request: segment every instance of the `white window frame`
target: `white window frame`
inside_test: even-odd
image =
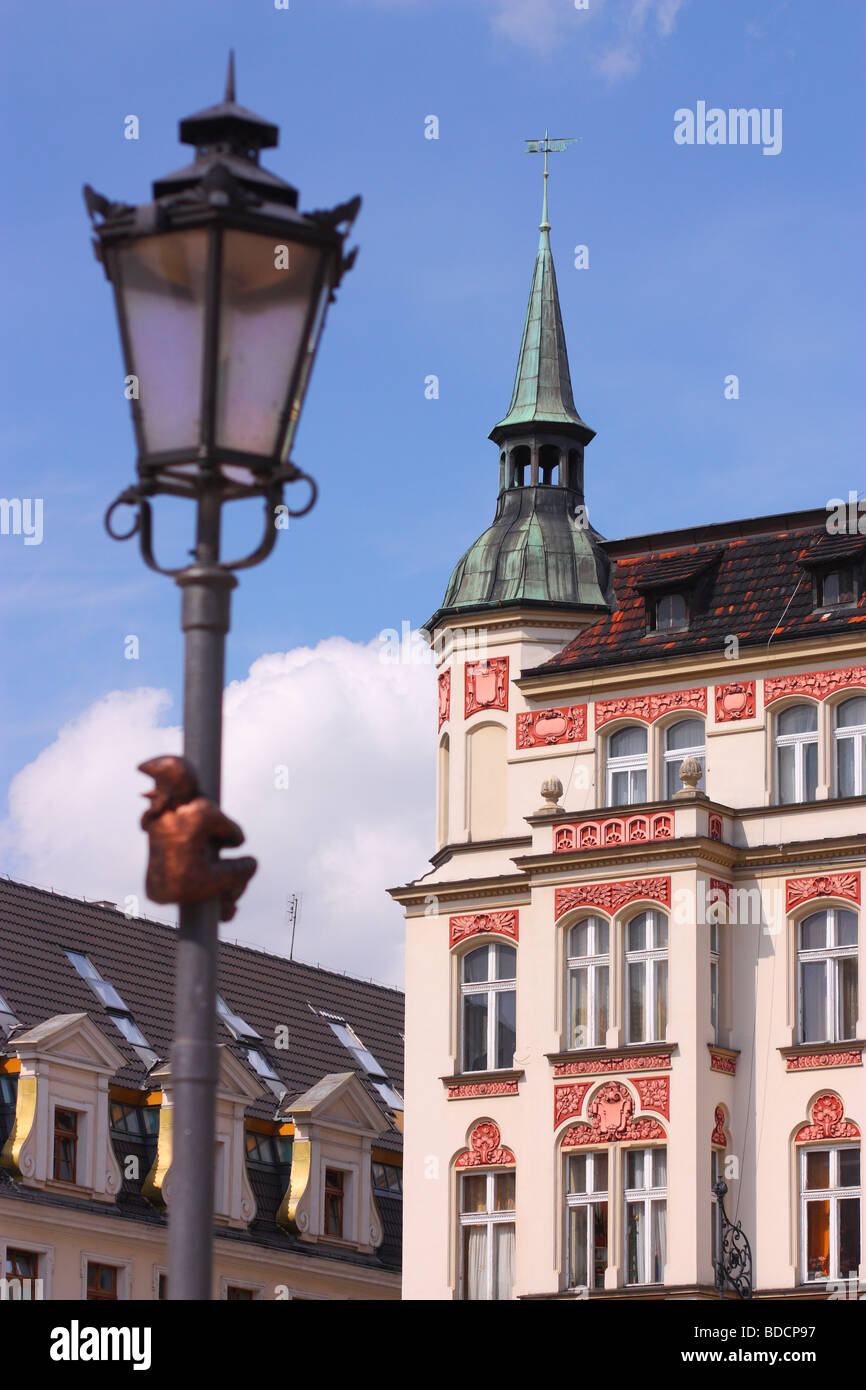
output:
[[[567,1050],[577,1050],[605,1046],[605,1037],[596,1042],[598,1034],[598,1010],[599,994],[597,981],[599,970],[607,970],[608,994],[608,1027],[611,1020],[611,982],[612,978],[611,957],[612,924],[605,918],[595,915],[578,919],[566,929],[566,953],[568,953],[572,930],[584,922],[588,923],[594,949],[592,953],[585,956],[566,955],[567,987],[566,1013],[567,1039]],[[583,971],[587,976],[588,1040],[582,1043],[576,1042],[571,1033],[572,1001],[576,975]],[[598,951],[598,925],[605,926],[608,934],[608,947],[606,952]]]
[[[833,1043],[853,1040],[841,1034],[841,1004],[842,996],[840,986],[841,967],[836,963],[847,958],[858,959],[860,926],[858,913],[852,909],[843,909],[851,912],[857,921],[858,942],[848,946],[831,945],[819,948],[801,948],[803,925],[814,917],[825,916],[830,928],[829,937],[834,942],[838,940],[839,920],[839,909],[831,907],[806,914],[796,923],[797,968],[798,1039],[800,1043]],[[804,1002],[801,967],[806,963],[825,963],[825,1015],[828,1025],[828,1036],[823,1038],[806,1039],[804,1025]]]
[[[664,1042],[666,1037],[655,1037],[656,998],[658,987],[658,963],[669,961],[670,921],[665,914],[655,909],[645,909],[630,917],[623,925],[623,944],[625,965],[623,987],[627,1040],[629,1044]],[[630,967],[643,964],[644,1013],[648,1036],[640,1038],[632,1037],[631,1030],[630,990]],[[653,946],[638,950],[629,950],[629,930],[631,923],[641,916],[647,916],[651,925],[652,939],[655,943],[658,921],[664,920],[667,930],[666,946],[662,947]],[[666,988],[665,1010],[666,1034],[669,1012],[669,970]]]
[[[350,1163],[341,1158],[334,1158],[325,1153],[320,1156],[320,1203],[319,1201],[321,1239],[326,1242],[334,1242],[338,1244],[355,1245],[359,1243],[359,1229],[358,1212],[360,1181],[360,1171],[358,1166]],[[326,1232],[326,1171],[341,1172],[344,1178],[343,1191],[343,1232],[340,1237]]]
[[[510,941],[500,940],[477,946],[461,955],[459,963],[460,993],[460,1016],[459,1043],[460,1073],[468,1075],[513,1069],[513,1060],[505,1067],[495,1066],[497,1047],[497,1019],[493,996],[499,993],[514,992],[516,1005],[516,987],[517,951]],[[466,1014],[465,1001],[469,995],[488,994],[486,1066],[472,1071],[466,1067]],[[463,979],[464,965],[467,958],[475,952],[486,949],[488,953],[487,960],[488,975],[486,980],[467,982]],[[515,951],[515,976],[502,980],[491,978],[496,968],[496,949],[503,946]]]
[[[82,1251],[80,1258],[81,1288],[81,1299],[87,1302],[87,1282],[88,1264],[92,1262],[116,1268],[118,1272],[117,1287],[117,1302],[130,1301],[132,1297],[133,1280],[132,1273],[133,1264],[132,1260],[123,1259],[115,1255],[90,1251]]]
[[[458,1251],[459,1269],[459,1300],[464,1301],[466,1284],[463,1249],[463,1231],[468,1226],[486,1226],[486,1254],[485,1258],[487,1295],[485,1301],[495,1301],[494,1296],[494,1226],[502,1224],[514,1225],[516,1234],[516,1177],[515,1182],[515,1207],[499,1211],[494,1210],[494,1188],[495,1178],[500,1175],[515,1175],[515,1169],[510,1167],[499,1167],[479,1173],[470,1169],[458,1175],[459,1247]],[[462,1212],[462,1185],[464,1178],[486,1177],[486,1210],[482,1212]]]
[[[710,974],[710,1020],[716,1044],[720,1043],[720,1000],[721,978],[721,928],[717,918],[712,918],[709,924],[710,939],[709,950]]]
[[[623,1156],[623,1271],[627,1287],[643,1287],[664,1284],[664,1266],[659,1280],[647,1280],[632,1283],[628,1281],[628,1210],[630,1205],[643,1205],[644,1237],[644,1265],[648,1271],[652,1264],[652,1205],[663,1200],[665,1207],[665,1259],[667,1259],[667,1185],[657,1188],[646,1184],[648,1167],[651,1181],[652,1169],[652,1154],[661,1150],[666,1152],[666,1145],[658,1145],[653,1147],[636,1150],[625,1150]],[[640,1152],[643,1157],[644,1186],[630,1189],[625,1186],[627,1178],[627,1160],[625,1155],[629,1152]]]
[[[581,1193],[569,1193],[568,1188],[568,1169],[570,1159],[578,1155],[568,1151],[564,1152],[564,1177],[566,1230],[565,1243],[567,1288],[595,1288],[595,1284],[579,1285],[570,1282],[572,1257],[569,1214],[572,1209],[582,1206],[592,1207],[603,1203],[607,1206],[608,1262],[606,1268],[610,1268],[611,1252],[610,1242],[612,1231],[610,1197],[610,1181],[613,1170],[613,1155],[608,1149],[600,1150],[578,1151],[588,1159],[588,1182],[590,1168],[594,1184],[597,1158],[603,1154],[607,1158],[608,1174],[608,1186],[604,1190]],[[593,1235],[593,1213],[587,1219],[587,1245],[585,1253],[587,1274],[591,1280],[594,1266],[592,1239]]]
[[[686,757],[693,757],[700,763],[702,770],[699,789],[705,792],[706,786],[706,735],[704,721],[691,715],[687,718],[679,719],[665,726],[663,733],[662,770],[664,795],[665,799],[670,799],[679,788],[675,787],[672,791],[668,791],[668,768],[673,765],[678,769]],[[668,749],[667,742],[669,733],[682,722],[696,722],[701,724],[704,729],[704,739],[700,744],[679,749]]]
[[[776,782],[776,804],[812,804],[815,798],[807,799],[805,795],[805,782],[806,746],[814,744],[818,749],[818,757],[820,761],[819,728],[807,733],[780,734],[778,730],[779,716],[802,705],[808,708],[814,708],[809,701],[801,701],[796,704],[788,706],[776,714],[774,724],[774,767]],[[780,748],[794,746],[794,799],[790,802],[781,802],[781,787]],[[820,710],[816,710],[817,722],[820,726]],[[820,771],[820,767],[816,773],[816,785]]]
[[[854,744],[854,795],[859,796],[866,794],[866,777],[863,770],[864,754],[864,744],[866,744],[866,723],[841,727],[838,724],[838,712],[848,700],[843,700],[834,707],[834,777],[836,795],[840,797],[840,744],[849,738]],[[857,699],[856,695],[847,698]]]
[[[8,1249],[22,1250],[38,1257],[38,1271],[35,1282],[37,1286],[41,1285],[40,1298],[36,1299],[36,1290],[31,1291],[31,1301],[47,1301],[51,1299],[51,1289],[55,1255],[55,1247],[34,1241],[28,1237],[20,1239],[6,1237],[0,1241],[0,1282],[10,1277],[6,1275],[6,1263]]]
[[[266,1294],[266,1285],[261,1283],[251,1281],[231,1275],[222,1275],[220,1279],[219,1296],[220,1301],[228,1301],[228,1290],[229,1286],[251,1291],[253,1295],[253,1301],[264,1301]]]
[[[824,1284],[845,1279],[846,1275],[838,1270],[839,1248],[839,1226],[838,1205],[840,1201],[855,1198],[862,1204],[862,1166],[863,1156],[861,1151],[861,1182],[857,1188],[842,1188],[838,1186],[839,1164],[839,1153],[845,1150],[860,1150],[860,1144],[844,1144],[805,1145],[800,1149],[799,1170],[800,1202],[800,1276],[803,1284]],[[807,1219],[806,1208],[808,1201],[829,1201],[830,1229],[830,1270],[827,1276],[810,1278],[807,1266]],[[830,1186],[825,1189],[805,1189],[807,1154],[816,1152],[829,1152]]]
[[[608,736],[605,742],[605,777],[606,803],[608,807],[616,807],[643,804],[650,794],[649,783],[649,730],[644,724],[628,724],[614,730]],[[642,754],[610,755],[610,740],[618,733],[623,732],[629,728],[638,728],[644,731],[646,738],[645,750]],[[613,799],[613,775],[624,772],[628,774],[628,800],[618,801]],[[633,773],[644,772],[645,790],[644,796],[639,800],[632,797]]]
[[[54,1093],[50,1099],[50,1109],[49,1146],[47,1168],[47,1184],[69,1192],[75,1189],[93,1189],[93,1138],[94,1128],[92,1104],[76,1099],[68,1101],[60,1094]],[[78,1118],[76,1130],[76,1145],[75,1182],[54,1176],[54,1155],[57,1109],[77,1114]],[[111,1141],[109,1128],[109,1146]]]

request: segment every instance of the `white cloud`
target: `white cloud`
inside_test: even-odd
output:
[[[381,643],[359,644],[335,636],[313,647],[262,656],[225,694],[223,806],[241,824],[260,867],[224,934],[287,954],[286,899],[292,891],[303,895],[294,951],[297,958],[396,984],[401,980],[403,923],[400,909],[386,897],[386,888],[423,874],[433,843],[434,678],[429,664],[383,664]],[[143,894],[145,838],[138,825],[148,780],[134,769],[147,756],[180,750],[180,728],[165,721],[172,702],[164,691],[144,688],[108,694],[61,730],[55,741],[13,779],[9,794],[10,813],[0,837],[8,872],[14,877],[76,896],[124,902],[128,894],[139,894],[142,914],[172,920],[174,910],[149,904]],[[275,787],[275,768],[288,767],[288,791]]]
[[[610,81],[617,81],[631,76],[640,68],[645,49],[653,42],[646,32],[654,27],[656,35],[662,38],[668,37],[674,32],[677,15],[687,0],[631,0],[630,4],[619,7],[616,16],[621,31],[618,41],[602,51],[596,61],[597,70]]]

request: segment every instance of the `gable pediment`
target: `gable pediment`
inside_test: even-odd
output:
[[[365,1131],[376,1136],[388,1126],[385,1117],[369,1096],[354,1072],[328,1074],[301,1096],[284,1106],[285,1112],[298,1122],[330,1125],[355,1131]]]
[[[54,1016],[16,1036],[12,1045],[20,1059],[36,1061],[46,1060],[112,1075],[126,1065],[126,1058],[86,1012]]]

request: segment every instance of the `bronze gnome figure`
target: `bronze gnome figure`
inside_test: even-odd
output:
[[[257,867],[256,859],[248,856],[232,860],[221,859],[219,853],[222,846],[236,848],[245,842],[242,830],[211,801],[200,794],[196,773],[188,760],[178,756],[166,755],[147,760],[137,769],[154,778],[155,788],[143,794],[151,803],[140,821],[149,838],[149,858],[146,880],[146,893],[155,903],[187,905],[219,897],[221,921],[229,921],[235,914],[237,902]]]

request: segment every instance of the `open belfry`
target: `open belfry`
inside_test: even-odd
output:
[[[546,156],[567,142],[543,140],[545,203],[510,408],[489,434],[499,454],[495,519],[458,562],[427,628],[436,653],[438,684],[437,842],[429,870],[393,893],[407,914],[404,1297],[412,1299],[688,1298],[738,1297],[824,1299],[862,1275],[861,1137],[866,1121],[864,986],[861,951],[866,775],[866,535],[828,522],[827,510],[755,518],[607,541],[590,524],[586,503],[602,490],[583,457],[595,434],[575,406],[550,241]]]

